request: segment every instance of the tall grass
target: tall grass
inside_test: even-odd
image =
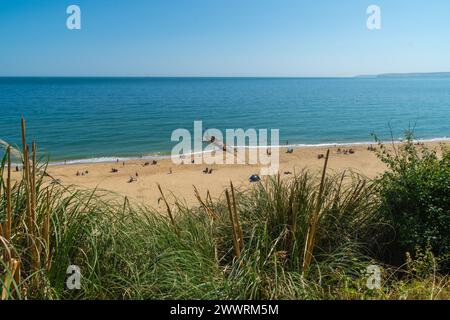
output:
[[[170,204],[160,186],[161,199],[167,207],[167,214],[123,200],[99,194],[94,190],[84,190],[62,185],[46,173],[46,166],[36,159],[36,145],[32,144],[31,155],[27,146],[25,125],[23,121],[23,149],[21,177],[13,181],[11,174],[11,156],[15,153],[9,146],[0,167],[0,254],[0,285],[3,299],[246,299],[431,298],[448,297],[448,278],[427,275],[422,283],[412,276],[410,282],[398,282],[387,265],[382,290],[372,291],[365,287],[365,267],[371,263],[378,263],[371,258],[378,249],[379,236],[386,227],[379,210],[380,201],[376,184],[355,173],[349,172],[330,174],[324,169],[319,173],[303,171],[290,178],[270,177],[248,190],[239,190],[231,183],[221,199],[212,200],[209,194],[203,195],[194,187],[193,191],[199,202],[197,207],[188,207],[178,200]],[[82,290],[69,290],[65,285],[67,277],[66,270],[69,265],[79,265],[82,275]],[[435,290],[421,290],[425,283],[433,283]]]

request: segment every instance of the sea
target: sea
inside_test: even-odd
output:
[[[280,145],[304,146],[373,143],[375,135],[384,140],[401,140],[406,130],[413,130],[416,138],[420,140],[442,140],[450,138],[450,77],[333,78],[142,78],[25,77],[21,78],[0,78],[0,139],[14,146],[21,146],[20,120],[22,116],[26,119],[28,141],[35,140],[40,154],[52,163],[67,162],[98,162],[145,157],[165,157],[178,141],[171,141],[172,131],[183,128],[193,132],[194,121],[202,121],[203,129],[216,128],[220,130],[233,129],[279,129]]]

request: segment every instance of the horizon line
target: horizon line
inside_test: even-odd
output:
[[[0,78],[247,78],[251,79],[260,78],[284,79],[313,78],[363,78],[378,77],[388,75],[397,75],[401,76],[408,75],[422,75],[445,74],[450,74],[448,71],[434,71],[430,72],[386,72],[374,74],[337,75],[320,75],[322,76],[314,75],[296,75],[292,76],[274,75],[238,75],[234,76],[226,75],[0,75]]]
[[[44,76],[42,75],[0,75],[0,78],[351,78],[358,77],[357,75],[345,76],[269,76],[271,75],[263,76],[224,76],[216,75],[212,76],[184,75],[163,76],[155,75],[146,76],[136,75],[48,75]]]

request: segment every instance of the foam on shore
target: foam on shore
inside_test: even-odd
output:
[[[173,155],[169,154],[165,154],[158,153],[144,156],[126,157],[117,157],[112,156],[104,157],[80,159],[50,162],[49,165],[53,166],[66,165],[86,164],[103,163],[111,163],[132,161],[145,160],[151,161],[156,160],[170,159]],[[308,148],[335,147],[375,145],[378,143],[371,141],[367,141],[365,142],[336,142],[312,144],[293,144],[270,146],[272,145],[260,146],[237,146],[234,148],[243,149],[261,149],[274,148]],[[450,141],[450,137],[439,137],[441,138],[420,139],[414,140],[414,143],[445,142]],[[207,154],[212,152],[215,150],[207,150],[209,151],[192,152],[184,155],[187,157],[198,154]],[[405,140],[399,139],[393,142],[396,143],[400,143]],[[220,148],[216,148],[215,151],[220,150]]]

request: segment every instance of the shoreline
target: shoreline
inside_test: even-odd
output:
[[[164,152],[156,152],[155,154],[151,154],[140,156],[107,156],[91,158],[87,158],[64,160],[57,160],[49,162],[47,166],[74,165],[85,164],[110,163],[134,161],[147,160],[158,160],[171,159],[171,154],[164,154]],[[343,147],[368,146],[372,145],[376,147],[377,143],[375,142],[342,142],[328,143],[306,144],[291,144],[271,146],[258,146],[256,147],[240,146],[235,147],[238,149],[242,148],[249,149],[280,148],[278,149],[287,148],[300,149],[304,148]],[[439,138],[417,139],[414,140],[415,143],[445,143],[450,142],[450,137],[437,137]],[[184,155],[188,157],[199,153],[206,154],[211,152],[202,151],[200,152],[194,152]],[[393,143],[398,144],[403,142],[403,140],[395,140]],[[392,140],[384,143],[387,145],[392,144]]]
[[[142,159],[113,163],[94,163],[88,164],[54,165],[47,168],[47,172],[66,186],[74,186],[82,189],[112,192],[114,198],[123,200],[125,196],[137,203],[148,205],[161,211],[165,210],[164,204],[159,201],[160,195],[157,185],[160,184],[170,202],[174,203],[174,198],[182,199],[189,206],[198,204],[193,191],[193,185],[197,188],[203,198],[209,192],[212,198],[220,198],[231,180],[237,188],[244,190],[251,188],[253,184],[249,181],[249,177],[254,174],[260,174],[261,165],[253,164],[217,164],[193,163],[175,164],[169,159],[158,160],[154,166]],[[321,154],[325,154],[327,149],[330,149],[330,157],[328,165],[328,173],[335,173],[350,170],[361,174],[369,178],[373,178],[383,173],[387,167],[377,158],[376,152],[368,150],[369,144],[353,146],[354,154],[345,154],[338,152],[338,148],[344,149],[343,146],[323,147],[301,147],[294,149],[294,153],[287,153],[282,150],[279,154],[279,173],[282,178],[289,178],[294,174],[303,170],[308,170],[315,173],[321,173],[325,159],[317,157]],[[443,143],[435,141],[424,144],[433,149],[438,147]],[[205,167],[213,170],[211,174],[204,174]],[[13,172],[13,176],[19,177],[22,172]],[[450,146],[450,142],[446,141],[443,145]]]

